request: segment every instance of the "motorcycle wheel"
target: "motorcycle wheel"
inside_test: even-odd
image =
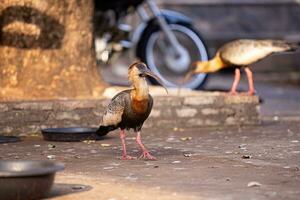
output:
[[[158,25],[149,26],[145,31],[140,40],[137,46],[136,53],[137,57],[147,64],[150,69],[160,77],[164,84],[168,87],[183,87],[193,89],[201,89],[206,81],[207,74],[200,74],[193,77],[186,81],[184,81],[184,77],[188,72],[191,68],[191,63],[195,61],[199,60],[203,61],[208,60],[208,54],[206,46],[202,38],[195,28],[190,25],[179,23],[169,23],[170,28],[173,32],[178,41],[182,46],[185,52],[185,58],[182,60],[176,60],[176,58],[168,56],[168,51],[172,51],[171,46],[160,46],[163,44],[167,44],[166,40],[165,35],[161,30]],[[154,84],[158,83],[153,79],[149,80]]]

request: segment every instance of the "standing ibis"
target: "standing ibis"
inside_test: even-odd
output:
[[[232,41],[222,46],[217,52],[214,58],[208,61],[204,62],[198,61],[194,62],[192,66],[192,70],[186,75],[186,79],[195,74],[202,73],[212,73],[224,68],[231,67],[235,67],[235,77],[230,93],[233,94],[237,94],[236,90],[240,80],[240,68],[243,67],[246,73],[248,80],[249,89],[248,94],[253,95],[255,91],[254,86],[253,79],[253,75],[248,66],[274,53],[281,52],[289,51],[293,51],[299,48],[299,44],[288,43],[288,42],[281,40],[259,40],[243,39]]]
[[[127,160],[128,159],[135,159],[135,157],[128,156],[126,151],[125,136],[125,130],[133,129],[136,133],[136,141],[138,145],[142,151],[142,155],[139,157],[144,159],[155,160],[156,158],[150,154],[150,153],[142,143],[141,134],[141,129],[145,120],[147,119],[152,109],[153,103],[153,97],[149,94],[149,90],[147,82],[146,77],[149,76],[156,79],[161,84],[161,79],[151,72],[144,63],[140,62],[136,62],[129,67],[128,74],[129,81],[131,82],[133,88],[131,89],[125,90],[117,94],[113,97],[106,110],[102,118],[102,121],[97,133],[100,136],[106,135],[109,132],[118,128],[120,128],[120,137],[122,144],[122,148],[123,150],[121,159]]]

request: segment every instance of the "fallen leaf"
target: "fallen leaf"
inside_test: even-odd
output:
[[[56,156],[54,155],[48,155],[47,158],[50,159],[55,159]]]
[[[111,145],[112,144],[107,144],[103,143],[99,145],[102,147],[110,147]]]
[[[242,158],[245,159],[249,159],[253,157],[250,155],[243,155]]]
[[[181,137],[180,139],[183,141],[187,141],[192,139],[192,137]]]
[[[52,144],[48,144],[48,148],[51,149],[53,149],[57,146],[53,144]]]
[[[84,140],[83,142],[89,144],[97,142],[94,140]]]
[[[259,187],[263,185],[261,184],[260,183],[255,181],[254,181],[252,181],[248,183],[247,186],[250,187]]]

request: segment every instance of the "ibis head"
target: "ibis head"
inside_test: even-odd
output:
[[[129,71],[128,76],[129,80],[133,83],[137,81],[141,81],[145,80],[146,77],[151,77],[155,79],[162,87],[164,87],[167,92],[168,92],[161,79],[156,75],[147,67],[145,63],[141,62],[137,62],[135,63],[134,63],[129,67]]]

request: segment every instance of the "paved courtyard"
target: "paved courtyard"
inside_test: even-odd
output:
[[[73,143],[46,142],[39,137],[24,138],[23,142],[17,143],[2,144],[0,150],[1,159],[51,159],[65,163],[65,170],[57,174],[54,187],[47,198],[54,199],[105,199],[109,200],[128,199],[295,199],[299,199],[300,193],[300,93],[300,89],[294,86],[257,83],[257,90],[261,98],[261,108],[262,124],[254,126],[236,126],[182,129],[181,127],[166,128],[162,127],[153,127],[145,129],[142,134],[145,144],[158,159],[157,161],[149,161],[139,160],[125,161],[119,160],[121,147],[117,131],[112,133],[102,140]],[[225,89],[231,85],[231,77],[211,77],[211,81],[207,85],[207,89],[217,88]],[[131,155],[139,156],[134,133],[128,133],[126,142]],[[246,90],[247,86],[243,83],[240,88]]]

